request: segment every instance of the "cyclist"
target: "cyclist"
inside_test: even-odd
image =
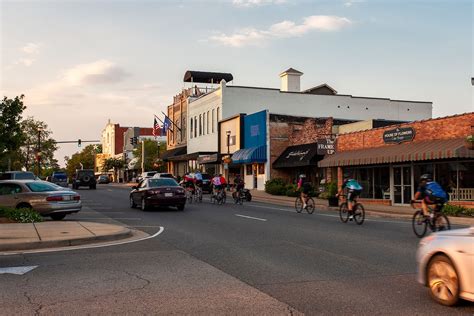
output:
[[[194,189],[195,191],[194,184],[194,179],[191,175],[190,173],[185,173],[184,177],[183,178],[183,184],[185,189],[187,190],[191,190],[192,194],[194,194]]]
[[[448,199],[447,194],[437,182],[433,181],[431,174],[423,174],[420,178],[419,186],[411,203],[412,204],[417,200],[421,200],[422,208],[423,213],[425,217],[429,217],[434,218],[434,212],[430,214],[428,210],[428,205],[434,205],[434,211],[440,211]]]
[[[297,185],[297,189],[300,190],[300,198],[303,204],[303,209],[306,209],[307,207],[307,202],[309,194],[312,188],[311,183],[307,181],[306,180],[306,176],[305,174],[301,174],[299,177],[298,183]]]
[[[233,194],[234,200],[235,198],[235,197],[242,194],[242,190],[244,187],[244,183],[243,179],[242,179],[240,174],[237,174],[234,179],[235,191]]]
[[[362,187],[356,180],[351,178],[349,174],[345,174],[344,177],[344,181],[340,190],[336,195],[336,197],[339,197],[343,192],[343,190],[347,188],[347,199],[348,209],[351,214],[352,211],[354,202],[358,199],[357,198],[361,193],[363,188]]]
[[[221,178],[219,174],[215,174],[211,181],[213,188],[213,195],[216,196],[217,196],[218,192],[222,190],[222,185]]]
[[[200,171],[196,171],[196,173],[194,175],[195,182],[196,186],[201,188],[202,187],[203,179],[202,175]]]

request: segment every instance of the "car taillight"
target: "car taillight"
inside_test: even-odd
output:
[[[73,200],[79,201],[77,200],[80,200],[80,196],[75,196],[74,195]]]
[[[46,199],[46,201],[63,201],[63,197],[61,196],[48,196]]]

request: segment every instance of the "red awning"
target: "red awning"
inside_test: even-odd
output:
[[[469,150],[464,147],[465,139],[449,139],[447,140],[437,140],[418,142],[405,143],[374,148],[340,152],[325,158],[318,163],[318,167],[331,167],[344,166],[363,165],[382,164],[404,162],[442,159],[459,158],[474,158],[474,150]]]

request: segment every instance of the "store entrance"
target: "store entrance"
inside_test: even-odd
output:
[[[411,166],[408,165],[404,166],[394,166],[392,170],[393,170],[393,204],[409,204],[411,200],[413,191],[412,188],[413,184],[412,183],[412,177]]]

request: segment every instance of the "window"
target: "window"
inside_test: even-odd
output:
[[[0,195],[10,195],[14,194],[19,193],[22,191],[20,186],[16,184],[10,183],[3,183],[5,184],[0,184]]]
[[[265,164],[263,163],[259,163],[258,166],[258,174],[260,175],[264,175],[265,173]]]
[[[202,116],[203,124],[202,122],[202,127],[203,131],[202,132],[204,136],[206,134],[205,123],[206,125],[206,121],[205,117],[206,119],[206,115],[205,112]]]
[[[168,178],[162,178],[158,179],[150,179],[149,182],[149,187],[154,187],[171,186],[178,186],[178,184],[174,179]]]
[[[206,128],[207,132],[208,135],[209,133],[209,125],[210,115],[210,111],[207,111],[207,121],[206,119],[207,124]]]
[[[246,165],[246,175],[252,175],[252,165]]]
[[[190,137],[192,140],[193,136],[193,120],[191,117],[190,124]]]
[[[40,182],[30,182],[25,185],[33,192],[40,192],[57,191],[59,190],[58,186],[53,185],[48,183]]]
[[[213,108],[212,113],[212,133],[214,133],[215,129],[215,111]]]
[[[218,106],[217,110],[217,114],[216,117],[217,115],[216,119],[217,123],[220,119],[220,109]]]
[[[200,113],[199,118],[199,136],[203,135],[202,134],[202,116]]]
[[[194,137],[197,137],[197,118],[195,115],[194,120]]]
[[[361,195],[360,194],[361,198],[390,199],[390,174],[389,167],[370,167],[368,168],[350,168],[344,169],[344,173],[349,173],[350,177],[352,177],[360,183],[363,188]]]

